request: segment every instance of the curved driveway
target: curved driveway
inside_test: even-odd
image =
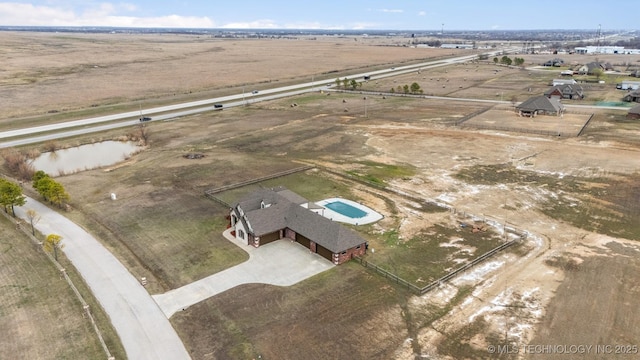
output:
[[[259,283],[281,286],[290,286],[317,274],[335,267],[330,261],[316,254],[310,252],[308,248],[292,241],[280,240],[256,248],[239,242],[230,235],[231,228],[224,232],[225,237],[249,253],[250,259],[238,265],[181,287],[153,297],[168,318],[177,312],[217,294],[242,284]]]
[[[27,203],[22,207],[16,207],[16,215],[26,219],[25,213],[27,209],[34,209],[41,218],[34,226],[45,235],[53,233],[63,236],[63,252],[76,268],[106,312],[119,336],[129,359],[142,360],[146,359],[153,360],[165,359],[170,360],[190,359],[188,352],[167,318],[147,291],[110,252],[105,249],[98,241],[80,227],[63,216],[32,199],[27,197]]]

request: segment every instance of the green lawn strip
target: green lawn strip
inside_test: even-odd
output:
[[[382,234],[387,251],[377,251],[373,254],[369,253],[366,260],[380,267],[419,287],[425,286],[440,277],[489,251],[502,243],[502,238],[496,233],[490,230],[473,233],[469,228],[461,229],[452,228],[439,224],[435,224],[406,241],[400,241],[393,230]],[[449,246],[452,240],[456,240],[455,246]]]

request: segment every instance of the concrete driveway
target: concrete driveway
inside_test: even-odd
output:
[[[181,287],[153,297],[168,319],[174,314],[210,297],[242,284],[259,283],[283,286],[290,286],[334,267],[330,261],[316,254],[312,253],[305,247],[295,242],[285,239],[279,240],[256,248],[239,242],[230,235],[230,229],[224,232],[225,237],[249,253],[250,258],[246,262]]]
[[[28,197],[26,204],[15,209],[18,217],[26,219],[25,213],[27,209],[34,209],[41,218],[35,226],[41,233],[47,235],[53,233],[63,236],[63,251],[87,283],[96,298],[103,307],[120,338],[129,359],[142,360],[146,359],[153,360],[163,359],[172,360],[190,359],[189,354],[168,319],[144,287],[128,271],[121,263],[94,238],[80,227],[63,216]]]

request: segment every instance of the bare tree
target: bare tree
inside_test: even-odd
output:
[[[38,213],[34,210],[29,208],[26,212],[26,216],[31,226],[32,233],[35,237],[35,230],[34,226],[38,223],[41,218]]]

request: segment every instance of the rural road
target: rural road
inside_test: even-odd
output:
[[[129,359],[142,360],[157,360],[161,359],[174,360],[190,359],[190,356],[164,313],[146,290],[110,252],[88,233],[70,220],[27,196],[26,204],[15,209],[17,216],[26,220],[25,212],[29,209],[35,210],[41,219],[34,225],[42,234],[54,233],[62,236],[63,251],[79,272],[108,315],[121,341]]]
[[[312,253],[305,247],[292,241],[280,240],[256,248],[241,243],[230,235],[231,228],[223,233],[227,239],[249,253],[250,258],[243,263],[184,286],[153,297],[168,318],[177,312],[217,294],[242,284],[259,283],[283,286],[290,286],[310,277],[334,267],[332,263],[318,255]]]

